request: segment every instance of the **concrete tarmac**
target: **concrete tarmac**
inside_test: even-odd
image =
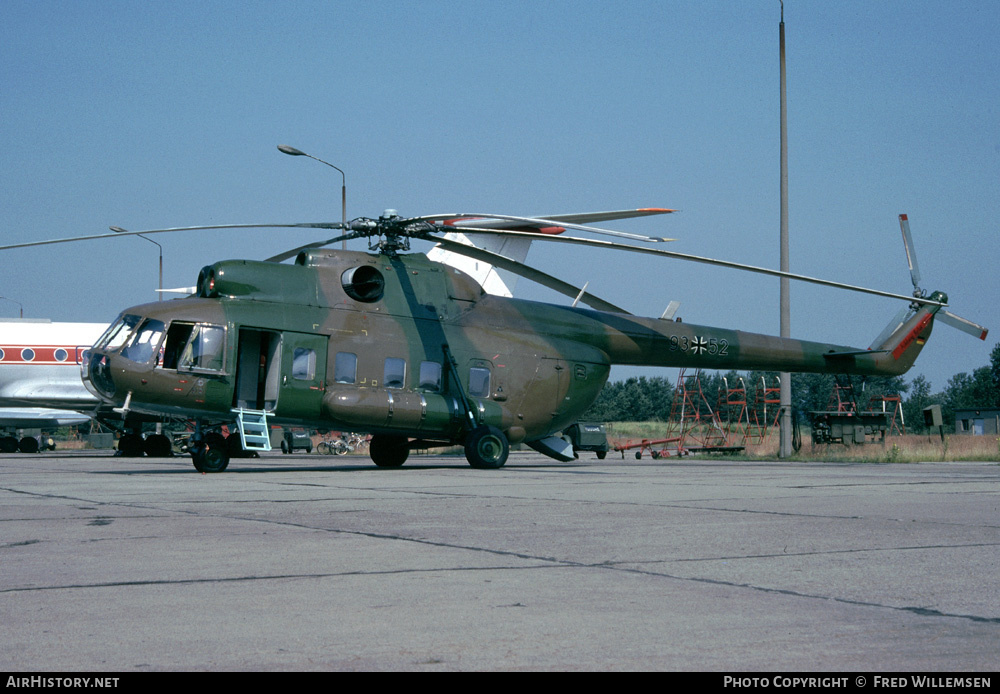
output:
[[[598,460],[589,454],[573,464],[557,463],[533,453],[514,453],[502,471],[473,471],[461,457],[415,456],[400,470],[376,469],[366,457],[268,454],[258,460],[234,460],[225,474],[199,475],[186,457],[155,460],[60,452],[0,455],[0,671],[146,672],[151,671],[494,670],[850,671],[995,671],[1000,650],[1000,463],[855,464],[739,462],[724,459]]]

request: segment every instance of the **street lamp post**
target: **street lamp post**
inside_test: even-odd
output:
[[[159,253],[159,273],[158,300],[163,301],[163,256],[161,244],[141,234],[134,234],[137,236],[157,246]],[[127,232],[127,230],[123,228],[115,226],[108,227],[112,232],[119,233]]]
[[[342,174],[342,223],[346,226],[346,174],[339,168],[323,160],[288,145],[277,145],[278,150],[290,156],[304,156],[310,158],[335,169]],[[342,242],[342,248],[346,250],[346,240]]]
[[[19,308],[19,317],[23,319],[23,305],[19,302],[8,297],[0,296],[0,300],[6,300],[18,304]]]

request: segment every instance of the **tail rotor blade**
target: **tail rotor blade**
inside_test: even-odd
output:
[[[936,318],[946,324],[976,337],[984,341],[988,333],[988,329],[956,315],[946,310],[942,309],[937,312]]]
[[[906,254],[913,285],[916,292],[920,292],[920,285],[921,275],[917,261],[913,242],[909,226],[908,218],[906,214],[900,214],[899,218],[903,239]]]

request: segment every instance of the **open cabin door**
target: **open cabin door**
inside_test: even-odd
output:
[[[237,371],[233,407],[255,410],[264,410],[286,419],[315,419],[319,414],[325,385],[328,336],[286,331],[277,331],[249,328],[240,328],[237,352]]]
[[[238,335],[236,383],[233,406],[240,409],[274,411],[278,397],[280,357],[280,333],[272,331],[245,328],[241,328]]]

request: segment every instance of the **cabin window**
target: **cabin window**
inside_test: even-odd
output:
[[[419,380],[419,388],[433,392],[440,392],[441,388],[441,384],[442,368],[440,363],[428,361],[424,361],[420,363]]]
[[[293,352],[292,375],[294,379],[299,380],[310,381],[314,380],[316,372],[316,352],[312,349],[297,347]]]
[[[406,363],[404,359],[390,357],[385,359],[383,385],[388,388],[402,388],[405,384],[405,371]]]
[[[33,349],[29,348],[23,348],[21,351],[21,356],[23,361],[29,362],[35,360],[35,353]]]
[[[147,319],[135,333],[129,344],[120,352],[123,357],[137,363],[147,363],[156,351],[164,332],[164,322],[153,319]]]
[[[474,397],[487,397],[490,393],[490,373],[489,369],[478,367],[473,367],[470,369],[469,384],[469,394]]]
[[[163,352],[162,367],[180,370],[223,371],[225,347],[225,329],[220,326],[197,324],[173,323],[167,331],[167,336]]]
[[[223,366],[225,330],[218,326],[198,325],[193,329],[190,340],[181,356],[179,368],[201,369],[217,371],[221,371]]]
[[[68,353],[64,348],[59,348],[54,351],[54,356],[57,361],[62,362],[66,361],[68,358]]]
[[[171,324],[167,332],[162,363],[162,368],[177,369],[178,361],[181,352],[189,339],[195,325],[188,323],[175,323]]]
[[[335,382],[340,383],[352,384],[356,382],[357,368],[357,354],[340,352],[336,354],[335,358],[334,377]]]

